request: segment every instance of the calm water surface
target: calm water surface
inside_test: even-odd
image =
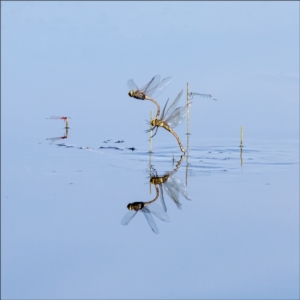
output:
[[[98,1],[1,1],[1,132],[1,299],[299,299],[299,21],[299,2],[273,1],[224,2],[192,1],[187,4],[182,1],[128,2]],[[153,141],[153,154],[149,155],[149,134],[144,133],[149,127],[144,120],[150,118],[150,110],[157,112],[154,103],[129,97],[127,82],[132,78],[140,88],[156,75],[173,77],[165,92],[156,98],[162,110],[168,98],[172,102],[181,90],[187,88],[194,95],[191,101],[189,150],[179,165],[181,154],[176,139],[164,129],[159,129]],[[152,217],[146,219],[147,210],[137,212],[130,221],[123,218],[129,213],[127,204],[147,202],[157,198],[157,202],[148,207]],[[151,176],[167,176],[171,176],[158,191],[150,182]],[[175,129],[184,147],[188,144],[185,123]],[[60,114],[70,117],[67,133],[63,121],[45,119]],[[245,125],[244,148],[241,156],[239,145],[240,127]],[[177,106],[186,105],[185,91]],[[211,94],[216,101],[198,95]],[[161,190],[165,198],[161,202]]]
[[[185,185],[190,201],[179,194],[180,210],[164,189],[164,197],[170,222],[165,222],[153,215],[159,234],[153,232],[140,210],[126,226],[121,225],[121,221],[128,212],[127,203],[149,201],[155,198],[155,188],[150,183],[151,174],[164,175],[174,170],[182,155],[173,136],[163,135],[170,147],[160,145],[154,138],[152,156],[144,138],[133,145],[118,138],[84,139],[71,128],[67,139],[45,140],[49,138],[63,136],[66,131],[55,123],[47,123],[44,128],[39,128],[33,136],[20,137],[18,149],[7,144],[3,146],[2,181],[2,297],[6,299],[29,299],[156,298],[267,299],[298,298],[299,291],[299,142],[290,140],[274,141],[246,141],[241,155],[238,140],[202,140],[192,134],[189,138],[189,150],[173,175],[179,187]],[[187,144],[187,135],[181,135],[183,145]],[[120,149],[105,149],[99,147],[116,147]],[[162,206],[159,198],[155,205]],[[133,151],[126,148],[137,148]]]

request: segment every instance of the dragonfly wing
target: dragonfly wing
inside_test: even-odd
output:
[[[162,206],[165,212],[167,211],[166,205],[164,199],[162,185],[161,183],[159,186],[160,191],[160,195]]]
[[[150,88],[149,86],[146,93],[148,96],[152,96],[154,93],[156,97],[158,96],[164,91],[171,81],[172,77],[168,77],[166,78],[165,78],[161,81],[156,84],[157,85],[152,85]]]
[[[165,114],[164,120],[167,120],[173,113],[182,95],[183,91],[183,89],[177,96],[173,102],[167,110]]]
[[[57,116],[52,116],[47,119],[62,119],[64,120],[68,117]]]
[[[212,95],[208,94],[195,94],[205,98],[212,98]]]
[[[181,208],[181,204],[179,200],[179,191],[180,190],[176,189],[176,181],[174,184],[174,180],[171,178],[170,178],[163,184],[164,186],[164,188],[169,196],[175,203],[180,210]]]
[[[155,203],[153,203],[147,206],[147,207],[151,213],[163,221],[168,222],[170,222],[170,218],[167,214],[162,207]]]
[[[137,211],[131,210],[133,211],[130,211],[125,215],[121,221],[121,224],[124,225],[128,225],[128,224],[135,215],[136,215]]]
[[[212,95],[208,94],[204,94],[194,93],[194,95],[197,95],[201,97],[208,98],[212,98]]]
[[[163,120],[165,114],[165,110],[168,102],[169,101],[169,97],[168,100],[167,100],[162,112],[160,118],[160,120]]]
[[[157,226],[151,214],[150,210],[146,207],[145,206],[142,210],[142,211],[148,222],[153,232],[155,232],[157,235],[159,232]]]
[[[138,88],[132,79],[131,79],[127,81],[127,84],[130,90],[134,90],[134,91],[138,90]]]
[[[186,118],[188,110],[191,105],[191,101],[190,103],[186,105],[183,107],[178,107],[173,113],[173,114],[168,117],[165,121],[171,128],[173,128],[181,124],[184,119]]]
[[[149,91],[150,91],[157,86],[160,80],[160,77],[161,76],[157,75],[155,76],[145,85],[139,90],[149,96],[151,96],[149,93],[148,95]]]
[[[57,140],[62,139],[62,137],[55,137],[53,138],[47,138],[46,140],[56,141]]]
[[[187,192],[185,184],[180,180],[181,179],[175,178],[173,176],[173,180],[174,180],[176,185],[178,188],[179,193],[188,200],[191,200]]]

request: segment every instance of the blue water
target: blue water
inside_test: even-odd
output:
[[[2,297],[6,299],[119,298],[218,298],[226,299],[257,298],[297,298],[299,278],[299,142],[290,140],[275,141],[245,140],[241,155],[238,139],[214,140],[204,140],[192,134],[189,138],[189,148],[174,176],[185,186],[191,201],[179,194],[180,210],[165,191],[164,196],[170,222],[165,222],[153,216],[160,234],[154,234],[142,213],[138,212],[126,227],[120,224],[127,211],[127,203],[146,202],[155,198],[155,188],[149,181],[154,169],[160,176],[174,170],[182,154],[175,139],[170,135],[164,135],[164,142],[171,146],[162,146],[158,139],[153,139],[153,153],[149,155],[149,143],[147,139],[137,139],[135,143],[131,143],[132,136],[114,138],[108,137],[97,140],[75,128],[70,128],[68,138],[52,142],[46,138],[64,136],[65,130],[62,125],[45,120],[36,132],[18,140],[19,149],[6,144],[2,156],[2,229]],[[182,142],[186,147],[187,135],[181,135]],[[117,147],[121,149],[104,149],[99,147]],[[161,205],[159,198],[155,204]],[[137,150],[126,149],[133,147]]]
[[[138,2],[84,1],[1,1],[1,299],[299,299],[299,2],[261,1],[246,2],[170,1]],[[149,125],[150,109],[155,116],[156,106],[149,101],[141,101],[128,96],[127,80],[132,79],[141,88],[157,73],[163,78],[171,76],[172,80],[164,93],[153,98],[163,107],[169,97],[169,105],[183,88],[184,92],[177,106],[186,106],[185,91],[194,94],[190,111],[189,142],[186,122],[175,128],[185,148],[189,143],[189,149],[179,165],[181,153],[175,138],[164,129],[159,129],[152,146],[153,154],[149,155]],[[156,187],[149,182],[153,176],[171,176],[160,185],[164,193],[164,203],[159,196],[149,209],[137,212],[127,225],[121,224],[128,212],[127,204],[150,202],[157,197]],[[47,119],[53,115],[68,115],[70,129],[66,132],[64,121]],[[240,128],[245,127],[242,154],[239,147]],[[216,101],[198,95],[211,94]]]

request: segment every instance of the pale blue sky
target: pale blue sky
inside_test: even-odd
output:
[[[157,74],[174,77],[166,92],[158,100],[163,105],[169,96],[172,100],[189,81],[191,91],[212,94],[219,102],[214,102],[195,97],[191,112],[191,131],[203,137],[235,137],[241,125],[245,125],[245,136],[253,138],[297,138],[299,131],[299,2],[252,2],[2,2],[2,109],[7,112],[3,117],[3,122],[12,113],[22,120],[24,113],[36,117],[33,107],[42,108],[41,118],[54,114],[64,114],[87,121],[88,116],[96,127],[110,124],[110,132],[130,132],[139,135],[153,105],[128,98],[126,81],[132,77],[140,87]],[[120,128],[117,123],[127,125]]]

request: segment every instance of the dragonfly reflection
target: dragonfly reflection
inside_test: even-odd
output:
[[[65,139],[68,138],[68,127],[64,128],[66,129],[66,131],[64,135],[60,137],[47,138],[46,140],[49,140],[53,142],[61,139]]]
[[[151,124],[156,130],[152,137],[154,137],[156,134],[159,127],[162,127],[173,134],[177,141],[182,152],[185,152],[184,148],[179,138],[172,128],[176,127],[177,126],[182,123],[186,116],[190,105],[191,105],[191,101],[186,105],[183,107],[176,107],[180,98],[181,98],[183,91],[184,90],[182,90],[175,99],[166,111],[167,102],[168,104],[169,98],[167,101],[162,112],[161,116],[157,119],[152,119]],[[146,130],[147,133],[151,130]]]
[[[143,87],[139,89],[132,79],[128,80],[127,84],[131,90],[129,91],[128,95],[136,99],[143,100],[149,100],[156,104],[157,108],[157,113],[156,117],[157,119],[160,113],[160,105],[151,97],[155,92],[156,96],[157,96],[163,92],[170,82],[172,78],[170,77],[164,78],[164,79],[160,81],[160,76],[156,75],[146,84]]]
[[[158,176],[156,170],[155,172],[155,176],[150,177],[150,183],[154,185],[155,185],[156,189],[158,184],[160,191],[160,196],[163,208],[166,213],[167,210],[166,205],[164,200],[163,189],[166,191],[169,196],[174,202],[179,209],[181,209],[181,205],[182,205],[179,200],[179,194],[180,194],[188,200],[191,200],[187,192],[186,187],[183,182],[179,179],[174,177],[173,175],[177,172],[183,159],[184,155],[182,155],[175,168],[175,169],[170,172],[169,172],[163,176]]]
[[[124,216],[121,222],[122,225],[128,225],[132,218],[136,215],[138,211],[141,211],[146,218],[153,232],[157,234],[159,233],[157,226],[152,216],[152,214],[153,214],[161,220],[169,222],[170,220],[169,216],[166,213],[160,206],[155,203],[154,202],[158,199],[159,195],[159,190],[157,186],[156,187],[156,197],[152,200],[148,202],[138,202],[130,203],[126,206],[130,211]]]

